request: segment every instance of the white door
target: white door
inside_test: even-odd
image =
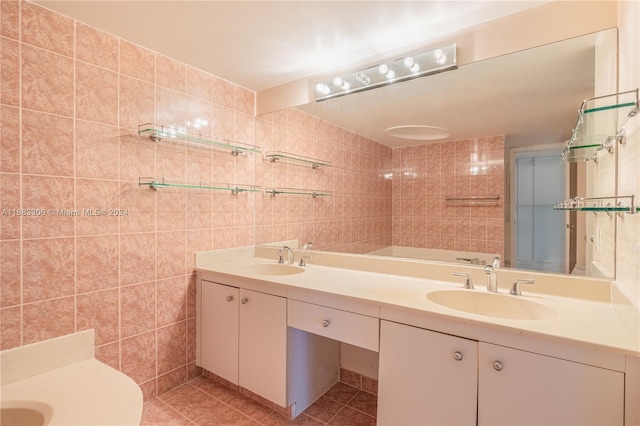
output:
[[[476,424],[477,396],[477,342],[470,340],[387,321],[381,321],[378,402],[378,425],[472,425]]]
[[[285,298],[248,290],[240,289],[240,353],[239,357],[240,385],[245,388],[283,407],[287,406],[286,392],[287,372],[287,306]]]
[[[624,377],[623,373],[481,342],[479,348],[478,425],[537,425],[606,425],[610,426],[623,424],[624,405]]]
[[[201,329],[200,366],[234,384],[238,384],[238,302],[239,290],[240,289],[203,280],[201,284]]]

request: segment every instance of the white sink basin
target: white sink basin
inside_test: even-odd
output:
[[[426,295],[427,299],[435,303],[452,309],[485,316],[519,320],[536,320],[547,319],[555,317],[557,313],[554,309],[534,301],[524,299],[523,296],[505,295],[493,293],[488,293],[469,290],[441,290],[431,292]]]
[[[285,264],[279,264],[276,263],[272,264],[259,264],[246,266],[245,272],[261,275],[290,275],[302,273],[306,270],[297,266]]]
[[[0,425],[25,426],[39,426],[47,424],[51,417],[52,411],[51,407],[45,404],[29,401],[10,401],[2,403],[0,410]]]

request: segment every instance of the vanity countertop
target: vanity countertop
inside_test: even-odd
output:
[[[142,393],[138,386],[131,378],[99,361],[93,357],[93,329],[82,332],[16,348],[1,352],[2,369],[1,404],[3,409],[21,409],[34,410],[42,415],[45,425],[138,425],[141,419],[143,402]]]
[[[592,286],[587,283],[583,287],[586,297],[580,297],[581,288],[575,289],[577,297],[541,292],[539,287],[534,294],[528,286],[522,286],[522,296],[511,296],[503,285],[498,291],[505,297],[518,297],[544,305],[557,313],[548,318],[529,320],[502,318],[465,312],[443,306],[428,299],[426,294],[442,290],[454,290],[486,293],[484,282],[476,280],[474,290],[462,290],[462,279],[451,277],[450,281],[441,278],[450,274],[423,274],[427,278],[416,277],[414,272],[398,273],[403,268],[428,268],[424,263],[408,261],[391,263],[389,269],[395,273],[370,272],[361,267],[354,268],[330,266],[308,263],[303,272],[289,275],[269,275],[252,271],[252,264],[277,265],[276,260],[257,256],[235,260],[225,259],[219,263],[211,263],[198,266],[196,270],[225,284],[242,286],[250,285],[252,289],[259,290],[261,285],[269,287],[269,292],[286,297],[314,303],[315,297],[350,300],[368,307],[361,313],[393,321],[403,322],[471,338],[484,340],[498,344],[510,345],[516,340],[550,341],[556,344],[580,348],[588,348],[605,353],[640,357],[640,345],[637,337],[627,327],[610,302],[608,293],[601,290],[609,284],[603,281]],[[553,289],[550,285],[541,285],[542,289]],[[374,260],[378,265],[384,260]]]

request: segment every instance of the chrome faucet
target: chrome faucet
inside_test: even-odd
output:
[[[501,260],[500,256],[495,256],[493,259],[492,266],[495,270],[496,269],[500,268],[501,264]]]
[[[510,294],[513,295],[522,295],[520,288],[521,283],[522,284],[535,284],[535,280],[533,279],[523,279],[519,280],[516,280],[513,285],[512,289],[510,290]]]
[[[488,266],[485,266],[485,274],[487,274],[487,291],[490,292],[496,293],[498,292],[497,287],[497,278],[495,272],[495,267],[490,265],[486,265]]]
[[[476,257],[477,258],[465,258],[459,257],[455,260],[462,262],[466,262],[471,264],[478,265],[481,263],[480,259]]]
[[[311,259],[312,257],[313,256],[309,256],[301,255],[299,263],[299,266],[303,267],[306,266],[306,259]],[[308,242],[303,245],[303,250],[308,250],[314,247],[312,242]]]
[[[303,250],[309,250],[313,248],[314,244],[312,242],[308,242],[303,245]]]
[[[294,254],[292,250],[292,249],[287,246],[283,246],[279,249],[278,254],[279,256],[278,263],[281,264],[285,263],[284,258],[284,254],[286,251],[287,255],[287,263],[289,264],[293,264],[294,262]]]
[[[453,273],[454,276],[460,276],[465,278],[465,282],[463,286],[464,289],[474,289],[474,288],[471,277],[469,274],[463,273]]]

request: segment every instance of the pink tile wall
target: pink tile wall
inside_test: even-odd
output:
[[[393,245],[402,246],[504,254],[504,136],[497,136],[431,144],[426,146],[399,148],[393,150]],[[447,196],[463,197],[500,195],[500,203],[494,206],[450,206],[443,200]]]
[[[4,0],[0,1],[0,210],[9,209],[0,218],[0,349],[6,349],[94,327],[97,358],[135,378],[147,399],[164,392],[201,373],[195,365],[195,282],[193,272],[193,252],[294,238],[313,241],[318,248],[357,252],[369,251],[391,243],[391,181],[385,178],[391,171],[391,150],[293,109],[255,119],[253,92],[28,2]],[[157,144],[137,134],[137,125],[148,122],[159,122],[263,147],[263,151],[281,150],[334,162],[334,168],[314,170],[292,164],[270,164],[258,154],[233,157],[227,152],[163,141]],[[330,190],[335,196],[324,198],[231,193],[190,189],[162,189],[156,192],[138,185],[138,178],[148,176]],[[79,211],[98,208],[127,210],[127,215],[101,217],[52,215],[49,210]],[[12,216],[12,209],[45,209],[45,216]]]

